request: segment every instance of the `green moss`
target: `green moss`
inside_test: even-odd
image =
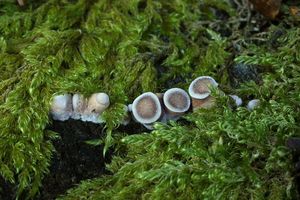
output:
[[[226,66],[232,55],[232,43],[235,38],[223,38],[216,27],[210,27],[206,22],[218,25],[220,21],[217,11],[221,12],[229,19],[226,28],[231,29],[234,36],[244,37],[232,22],[238,18],[235,11],[227,1],[189,0],[171,1],[149,0],[93,0],[63,1],[57,0],[41,1],[28,1],[25,8],[18,7],[14,1],[0,1],[0,20],[0,115],[2,119],[0,123],[0,173],[8,181],[18,186],[18,196],[23,195],[29,198],[35,197],[41,185],[41,180],[47,172],[54,149],[51,141],[57,138],[57,134],[45,131],[45,126],[52,121],[48,116],[51,98],[56,94],[79,92],[86,95],[99,91],[107,92],[110,96],[112,104],[104,114],[106,121],[106,136],[104,153],[114,144],[120,144],[116,130],[125,116],[124,105],[132,102],[135,97],[145,91],[162,92],[170,86],[186,88],[192,79],[200,75],[212,75],[224,86],[229,85],[228,74],[222,66]],[[226,198],[237,199],[289,198],[293,186],[290,171],[290,157],[284,143],[286,138],[295,134],[299,128],[298,103],[300,99],[296,89],[300,87],[298,44],[299,29],[292,29],[278,40],[278,48],[272,48],[270,44],[255,45],[251,40],[244,40],[244,46],[235,61],[239,62],[257,64],[268,69],[263,75],[264,84],[260,86],[250,83],[245,84],[235,92],[244,97],[250,94],[262,100],[262,106],[251,114],[243,108],[233,112],[227,106],[227,99],[220,99],[219,106],[212,111],[192,113],[187,116],[188,123],[174,123],[170,125],[160,125],[150,134],[140,134],[122,138],[128,153],[125,157],[115,157],[110,167],[114,175],[82,183],[77,189],[71,190],[65,199],[76,199],[79,195],[83,199],[129,199],[133,198],[158,199],[163,196],[167,199]],[[224,91],[233,91],[225,86]]]

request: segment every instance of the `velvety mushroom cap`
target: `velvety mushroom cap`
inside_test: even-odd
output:
[[[189,95],[183,89],[177,88],[173,88],[168,90],[167,90],[164,95],[163,98],[164,103],[168,110],[173,111],[171,112],[181,113],[186,112],[189,108],[191,103]]]
[[[155,94],[151,92],[147,92],[137,97],[134,101],[132,105],[132,112],[135,119],[141,123],[149,124],[154,122],[156,121],[160,118],[162,111],[159,99],[158,98]]]
[[[192,81],[192,82],[189,87],[189,93],[192,98],[201,99],[203,99],[209,96],[211,92],[210,89],[210,88],[219,86],[218,85],[218,84],[212,77],[208,76],[201,76]]]

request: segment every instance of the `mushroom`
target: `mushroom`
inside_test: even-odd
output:
[[[249,101],[247,105],[247,109],[250,111],[254,110],[255,108],[255,107],[259,106],[260,102],[260,100],[258,99],[254,99],[250,101]]]
[[[125,113],[124,118],[121,124],[124,125],[128,125],[130,123],[131,119],[130,115],[129,114],[129,106],[124,105],[124,111]]]
[[[88,98],[86,107],[85,108],[82,115],[81,116],[81,120],[83,121],[87,121],[95,123],[103,123],[104,121],[100,116],[106,108],[110,105],[109,96],[105,93],[94,93]]]
[[[162,115],[162,109],[160,101],[158,97],[154,93],[150,92],[146,92],[139,96],[134,100],[132,105],[131,107],[133,116],[136,121],[142,124],[148,125],[148,126],[152,124],[160,119]]]
[[[72,114],[72,95],[68,94],[62,94],[64,95],[60,95],[54,96],[54,97],[51,104],[50,114],[51,114],[53,119],[55,120],[64,121],[68,120]]]
[[[194,111],[199,108],[208,108],[206,109],[213,107],[215,103],[215,98],[211,96],[210,97],[211,92],[210,88],[217,88],[218,86],[218,84],[212,77],[208,76],[201,76],[192,81],[192,82],[189,87],[189,93],[192,98],[192,103],[193,109]]]
[[[87,108],[86,108],[85,112],[88,113],[96,113],[101,114],[110,104],[109,96],[105,93],[95,93],[91,95],[91,96],[88,100]]]
[[[182,89],[178,88],[174,88],[167,90],[163,96],[163,102],[165,106],[166,111],[168,120],[176,120],[182,115],[189,110],[191,103],[190,97],[189,96],[187,92]]]
[[[86,99],[83,95],[79,94],[74,94],[72,99],[73,109],[73,113],[71,117],[71,118],[76,119],[81,119],[82,116],[84,112],[87,107],[87,97]]]
[[[243,103],[241,98],[236,95],[229,95],[229,97],[230,97],[234,100],[236,108],[237,107],[238,107],[242,105],[242,103]]]

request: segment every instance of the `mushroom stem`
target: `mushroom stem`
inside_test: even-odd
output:
[[[208,96],[208,97],[204,99],[200,99],[192,98],[192,105],[193,111],[197,111],[196,110],[201,108],[208,109],[212,108],[215,104],[215,98],[211,96]]]
[[[50,114],[51,114],[53,119],[55,120],[64,121],[69,119],[72,114],[72,96],[69,94],[62,94],[64,95],[60,95],[54,96],[54,97],[51,104]]]

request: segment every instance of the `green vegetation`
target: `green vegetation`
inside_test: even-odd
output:
[[[26,8],[20,8],[15,1],[5,0],[0,2],[0,156],[0,174],[6,180],[17,185],[17,196],[36,197],[41,186],[41,181],[48,172],[52,154],[55,150],[51,141],[59,138],[59,134],[44,130],[46,125],[52,122],[48,115],[51,99],[55,94],[79,92],[88,95],[99,90],[110,94],[112,105],[104,114],[106,120],[105,153],[109,147],[115,146],[117,150],[112,162],[108,167],[113,174],[91,180],[83,181],[79,186],[69,191],[62,199],[177,199],[291,199],[297,196],[293,174],[291,155],[285,144],[287,138],[299,135],[300,69],[300,28],[293,28],[298,22],[290,18],[276,26],[271,26],[261,35],[252,30],[254,25],[244,18],[245,9],[228,0],[174,0],[170,1],[156,0],[72,0],[26,1]],[[217,94],[218,104],[213,110],[201,110],[187,115],[183,121],[166,125],[158,123],[151,133],[128,135],[120,139],[120,135],[127,135],[116,131],[124,116],[123,106],[133,101],[140,93],[148,91],[161,92],[172,86],[186,88],[191,80],[200,75],[211,75],[217,79],[225,93],[235,93],[247,100],[249,96],[261,99],[261,106],[251,113],[244,108],[232,109],[228,106],[230,100]],[[241,63],[257,65],[262,73],[262,84],[257,85],[253,82],[242,83],[238,88],[231,88],[228,72],[233,61]],[[284,6],[284,16],[288,14]],[[282,34],[275,34],[282,30]]]

